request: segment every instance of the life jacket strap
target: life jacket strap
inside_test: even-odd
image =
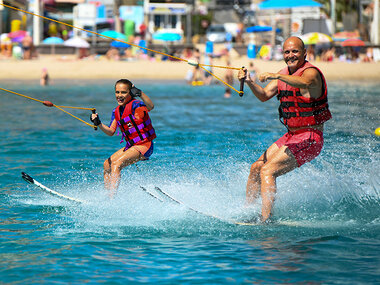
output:
[[[308,112],[299,112],[298,116],[296,112],[286,112],[282,110],[284,109],[279,109],[280,118],[283,118],[288,119],[294,117],[307,117],[314,116],[318,115],[322,113],[328,109],[326,105],[325,107],[318,110],[316,110]]]
[[[320,106],[327,103],[327,97],[323,99],[318,101],[308,103],[298,102],[297,103],[298,107],[303,108],[311,108]],[[285,108],[294,107],[296,106],[295,102],[289,101],[284,101],[280,103],[281,108]]]
[[[140,138],[140,136],[133,139],[127,141],[126,144],[125,150],[130,148],[132,146],[138,142],[143,140],[147,138],[149,138],[155,135],[155,132],[153,128],[147,132],[142,134]]]
[[[147,126],[151,125],[151,120],[149,119],[145,121],[138,125],[137,126],[137,130],[136,127],[130,128],[128,129],[124,128],[124,132],[127,136],[132,134],[136,132],[141,130],[144,128],[149,127]],[[125,119],[120,122],[119,124],[124,127],[129,121],[130,123],[129,117],[127,122],[125,122]]]

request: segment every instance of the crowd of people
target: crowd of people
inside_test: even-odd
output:
[[[309,45],[307,48],[307,59],[310,61],[317,61],[332,62],[336,61],[345,62],[375,62],[374,53],[374,47],[350,47],[332,46],[320,45],[322,46]]]
[[[307,59],[310,61],[322,61],[331,62],[335,61],[358,62],[371,62],[376,61],[375,55],[378,51],[371,47],[342,47],[339,43],[329,44],[307,45]],[[111,42],[109,48],[103,56],[109,60],[123,60],[130,61],[143,59],[170,60],[174,59],[165,55],[158,57],[152,52],[138,47],[150,47],[152,44],[151,40],[147,40],[145,34],[145,28],[143,31],[129,36],[127,42],[133,45],[124,44],[113,46]],[[32,37],[27,31],[23,36],[12,38],[6,33],[0,35],[0,41],[1,47],[0,58],[4,59],[11,58],[29,60],[38,57],[37,48],[34,46]],[[172,56],[179,57],[186,59],[197,56],[196,49],[188,47],[184,48],[180,45],[163,43],[163,49],[161,51]],[[267,60],[281,60],[281,47],[272,48],[269,44],[257,47],[256,58]],[[73,36],[73,32],[67,30],[65,26],[50,23],[43,37],[57,37],[65,40]],[[225,48],[217,54],[206,54],[203,59],[207,64],[212,62],[212,58],[218,57],[228,57],[229,52],[235,43],[230,42],[225,44]],[[101,57],[103,54],[90,54],[89,49],[81,49],[81,54],[80,59]],[[207,73],[202,81],[209,85],[209,80]],[[228,63],[228,59],[224,62]]]

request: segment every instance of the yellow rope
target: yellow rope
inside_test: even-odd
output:
[[[28,99],[32,100],[42,103],[45,102],[40,100],[24,95],[19,93],[17,93],[13,91],[2,88],[0,88],[0,90],[2,90],[7,92],[12,93],[16,95],[21,96]]]
[[[227,86],[229,87],[238,93],[241,94],[241,93],[244,94],[244,92],[243,91],[239,91],[229,84],[214,74],[202,66],[199,67],[201,68],[216,78],[222,82]]]
[[[107,36],[91,31],[78,27],[72,25],[56,20],[30,12],[17,8],[4,4],[0,3],[0,5],[15,10],[28,14],[38,17],[64,25],[73,28],[93,34],[116,41],[128,44],[135,47],[147,50],[148,51],[163,55],[180,61],[186,62],[192,65],[194,64],[192,62],[191,64],[188,60],[184,59],[158,51],[147,48],[131,43],[121,40]],[[207,65],[199,63],[197,65],[206,70],[203,68],[204,66],[209,67],[222,68],[227,69],[240,70],[241,68],[230,67],[226,66]],[[210,74],[223,83],[240,94],[241,92],[237,90],[215,75],[213,73],[209,72]]]
[[[2,90],[19,96],[32,100],[39,102],[43,104],[46,106],[50,107],[54,107],[64,112],[78,120],[95,129],[97,128],[96,126],[92,125],[77,117],[70,113],[65,110],[61,109],[64,108],[80,109],[85,110],[95,110],[95,108],[88,108],[78,107],[62,106],[58,106],[54,104],[53,104],[49,101],[44,101],[33,98],[16,92],[6,89],[0,87],[0,90]],[[47,102],[52,104],[50,105],[46,105],[45,104]]]
[[[92,125],[79,118],[68,112],[64,110],[58,106],[55,105],[53,106],[60,110],[66,113],[76,119],[91,127],[95,129],[98,128],[94,125]]]
[[[94,108],[78,107],[68,106],[57,106],[55,107],[66,108],[77,109],[84,110],[88,110],[92,111],[93,110],[97,110]]]
[[[220,68],[227,69],[240,70],[241,68],[230,67],[226,66],[219,66],[213,65],[199,64],[200,66],[207,67],[211,67]]]

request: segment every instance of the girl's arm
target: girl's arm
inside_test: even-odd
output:
[[[150,98],[143,92],[141,92],[141,96],[140,97],[141,99],[145,104],[148,110],[149,111],[153,110],[154,106],[154,104]]]
[[[111,126],[109,127],[101,122],[97,113],[95,114],[91,114],[91,120],[95,123],[96,123],[96,119],[98,119],[100,124],[96,125],[98,127],[106,134],[110,136],[113,136],[115,132],[117,127],[117,123],[115,119],[112,122]]]

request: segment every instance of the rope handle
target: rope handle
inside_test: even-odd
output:
[[[92,114],[96,114],[96,109],[94,109],[96,108],[92,109]],[[96,132],[98,128],[97,127],[97,126],[95,126],[93,127]]]
[[[245,76],[244,78],[240,80],[240,88],[239,95],[241,98],[244,94],[244,90]],[[245,75],[247,74],[247,71],[244,71]],[[243,71],[244,67],[244,65],[242,68]]]

